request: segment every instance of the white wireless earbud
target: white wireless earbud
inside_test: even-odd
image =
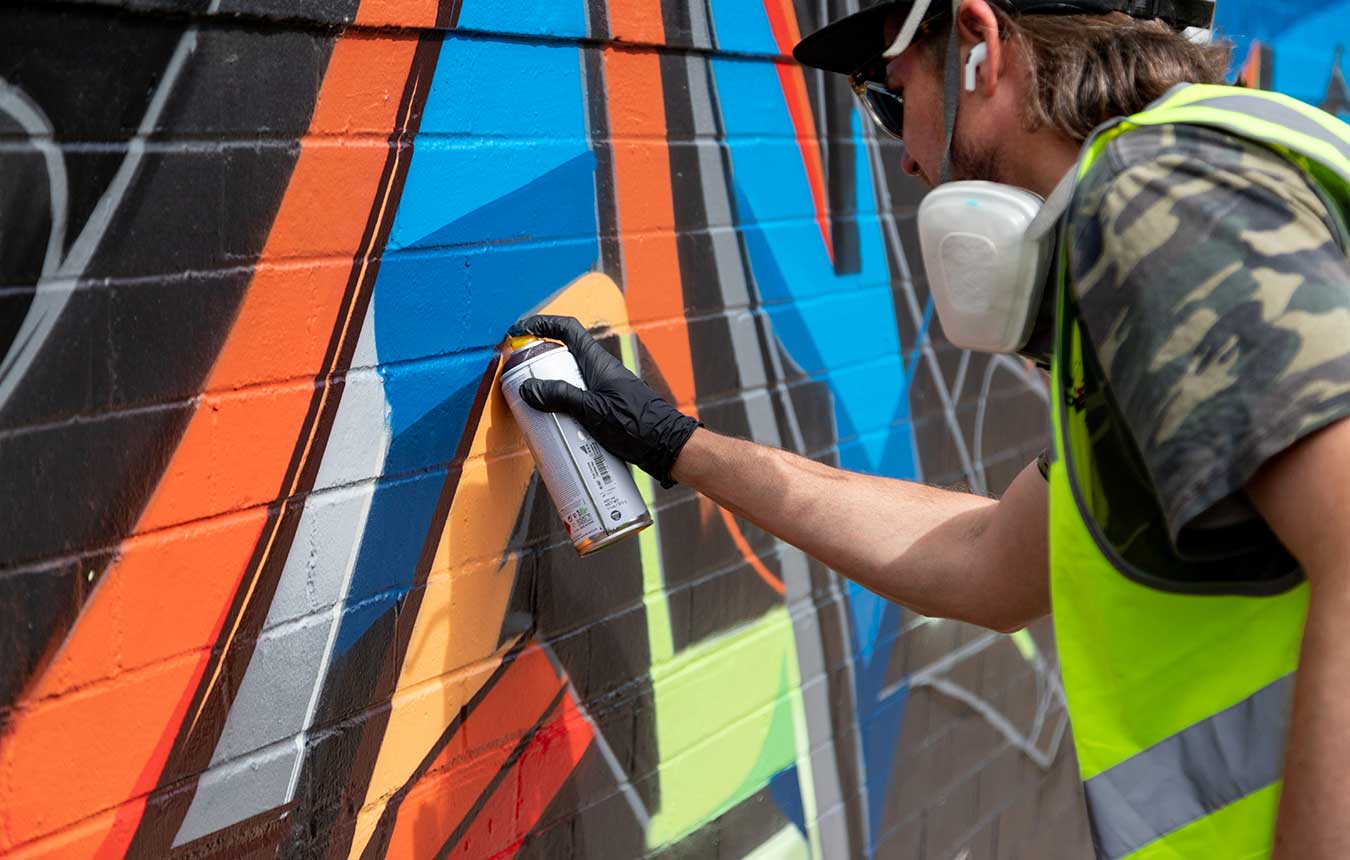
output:
[[[973,47],[970,52],[965,69],[965,79],[964,84],[966,92],[974,92],[977,88],[977,75],[979,68],[988,60],[988,48],[986,43],[982,42]]]

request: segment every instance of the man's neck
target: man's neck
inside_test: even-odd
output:
[[[1080,146],[1055,130],[1042,129],[1025,136],[1008,157],[1002,160],[1008,183],[1031,191],[1046,199],[1078,159]],[[1031,157],[1020,157],[1028,153]]]

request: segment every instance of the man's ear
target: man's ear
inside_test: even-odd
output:
[[[987,57],[980,66],[977,78],[977,88],[986,98],[992,97],[1002,76],[1004,58],[1003,45],[999,33],[998,19],[993,9],[986,0],[964,0],[960,7],[956,22],[964,56],[968,58],[970,50],[977,44],[983,43],[987,50]]]

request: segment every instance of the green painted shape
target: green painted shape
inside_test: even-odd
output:
[[[665,665],[653,666],[652,673],[660,767],[662,808],[652,816],[648,832],[649,848],[671,843],[692,832],[763,787],[771,776],[796,762],[797,747],[792,708],[797,692],[788,681],[787,661],[795,659],[795,642],[790,618],[785,607],[771,610],[758,621],[683,651]]]
[[[1033,663],[1038,654],[1038,650],[1033,638],[1027,630],[1020,630],[1010,635],[1011,640],[1018,649],[1025,660]]]
[[[794,693],[789,684],[786,660],[780,671],[780,692],[775,704],[766,739],[758,758],[743,782],[733,793],[733,805],[750,796],[767,785],[770,779],[796,761],[796,740],[794,730],[791,697]]]

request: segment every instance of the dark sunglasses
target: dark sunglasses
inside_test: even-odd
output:
[[[885,83],[863,77],[864,72],[855,72],[849,79],[850,85],[866,111],[882,130],[895,139],[903,140],[904,107],[902,94],[889,89]]]
[[[848,77],[850,86],[871,118],[890,136],[898,140],[903,140],[904,103],[902,93],[894,91],[886,85],[885,80],[888,60],[879,53]],[[915,44],[930,35],[938,18],[930,18],[921,24],[910,45]]]

